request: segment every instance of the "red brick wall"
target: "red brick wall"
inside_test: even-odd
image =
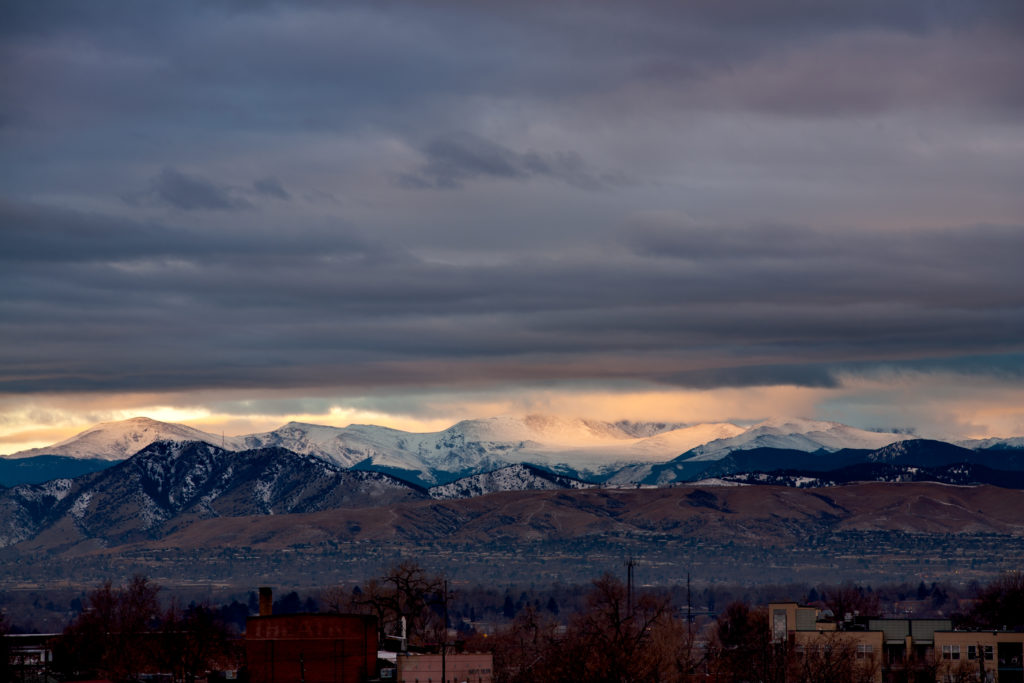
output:
[[[253,683],[279,683],[304,681],[308,683],[357,683],[376,676],[377,632],[375,618],[362,615],[307,614],[259,617],[248,619],[245,641],[247,663]]]

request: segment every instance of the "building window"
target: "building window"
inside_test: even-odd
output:
[[[945,660],[960,660],[960,645],[942,645],[942,658]]]
[[[873,646],[869,644],[858,644],[857,649],[857,659],[863,659],[871,657],[873,654]]]
[[[968,645],[968,660],[975,660],[979,659],[979,655],[983,656],[985,660],[993,660],[994,656],[993,646],[989,645],[982,646]]]

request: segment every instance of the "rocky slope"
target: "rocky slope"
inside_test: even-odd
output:
[[[531,465],[521,463],[507,466],[491,472],[473,475],[442,485],[431,487],[428,492],[432,498],[445,500],[473,497],[498,492],[540,490],[576,489],[593,488],[595,484],[584,482],[580,480],[546,471]]]
[[[91,537],[109,543],[162,535],[179,526],[201,518],[288,514],[356,506],[379,507],[405,500],[427,498],[426,491],[382,473],[350,471],[323,459],[275,448],[230,452],[202,442],[156,442],[117,466],[71,480],[61,479],[39,485],[23,485],[0,491],[0,542],[6,545],[42,534],[69,542]]]

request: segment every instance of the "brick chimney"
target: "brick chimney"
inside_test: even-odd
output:
[[[272,616],[273,612],[273,606],[272,587],[259,587],[259,616]]]

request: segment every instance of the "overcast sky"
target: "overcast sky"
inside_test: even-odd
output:
[[[600,418],[751,421],[784,414],[833,419],[868,428],[906,428],[945,437],[1024,434],[1024,8],[1017,0],[824,3],[815,1],[443,3],[97,2],[6,2],[0,16],[0,453],[50,443],[98,421],[146,414],[232,434],[270,428],[292,418],[334,424],[370,421],[413,429],[436,429],[462,418],[541,411]]]

